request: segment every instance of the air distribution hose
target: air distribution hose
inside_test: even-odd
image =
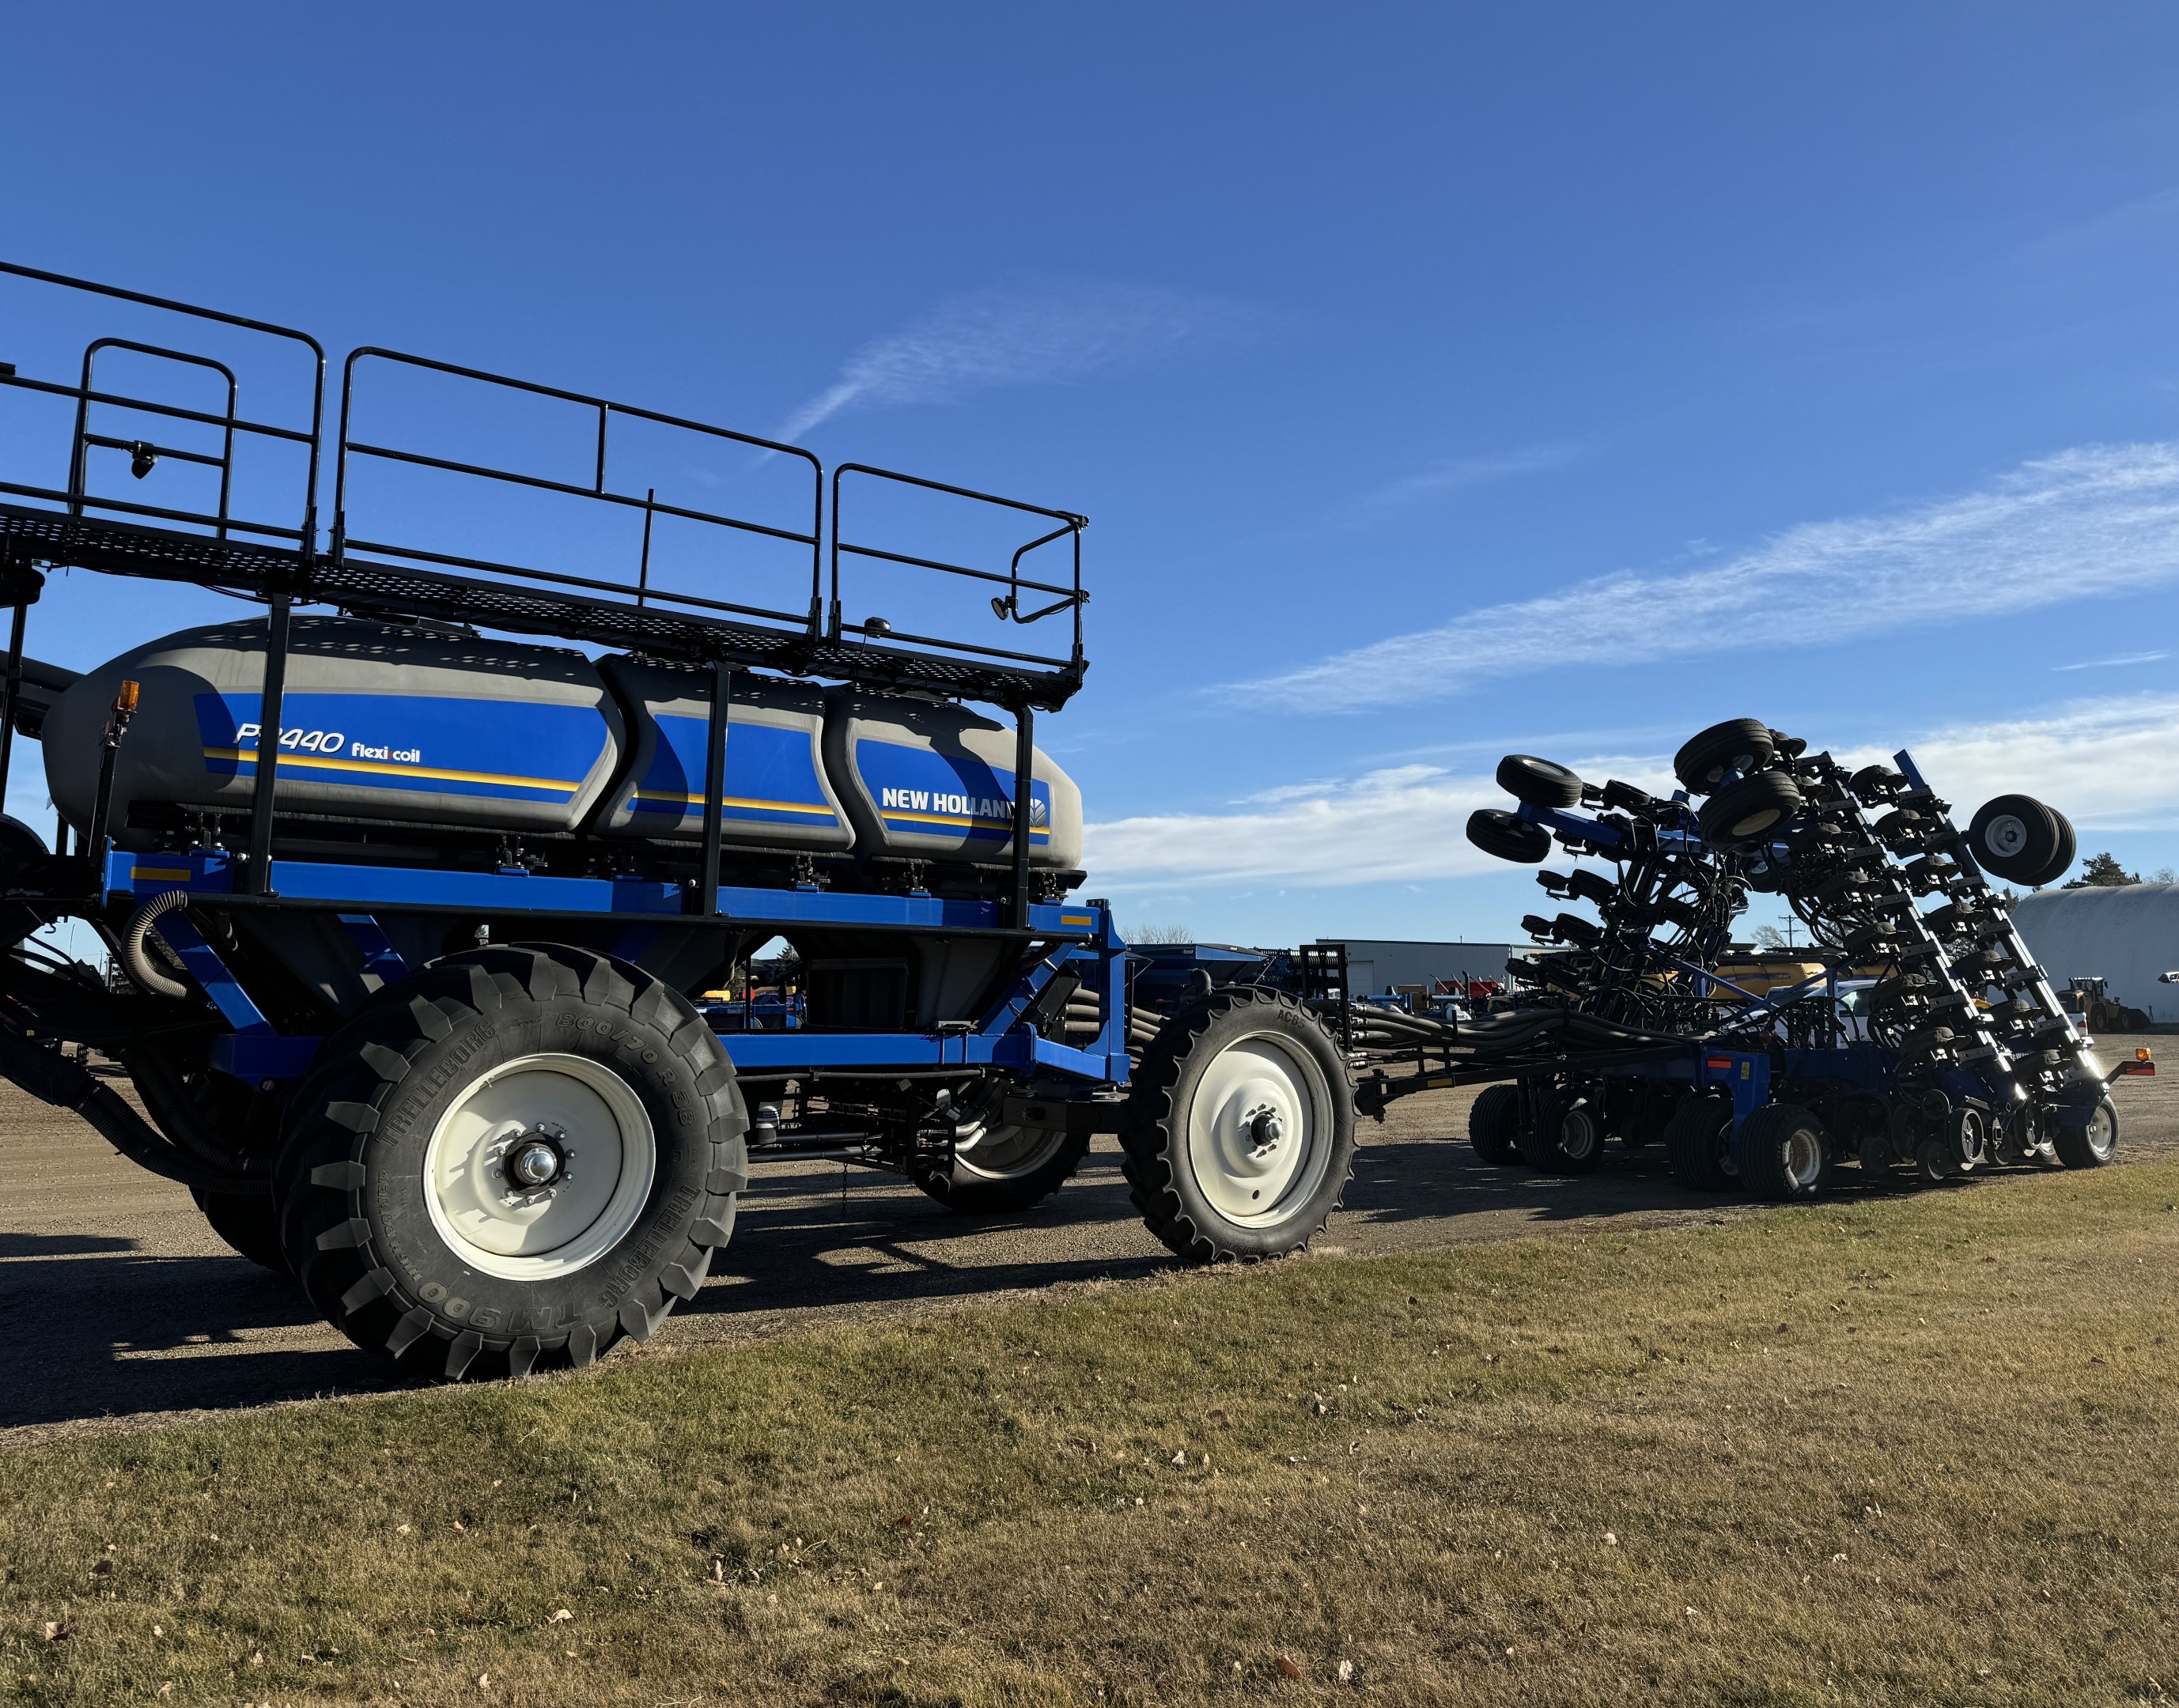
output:
[[[184,999],[190,994],[189,987],[156,966],[146,950],[145,937],[152,923],[164,913],[188,906],[189,897],[186,891],[173,889],[151,897],[139,907],[123,935],[119,947],[121,961],[129,977],[147,994],[171,999]]]

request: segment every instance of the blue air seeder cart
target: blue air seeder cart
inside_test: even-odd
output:
[[[1276,1254],[1305,1245],[1340,1199],[1355,1141],[1347,1061],[1327,1026],[1297,998],[1255,984],[1131,1004],[1128,956],[1105,903],[1068,900],[1081,880],[1079,791],[1034,744],[1035,713],[1061,709],[1083,683],[1081,517],[856,463],[826,470],[805,450],[573,392],[370,347],[346,358],[329,439],[324,351],[306,333],[36,270],[0,264],[10,336],[58,347],[23,300],[86,305],[129,330],[86,338],[74,373],[41,376],[0,359],[0,599],[14,614],[0,696],[0,782],[19,732],[41,740],[59,834],[0,819],[0,1073],[85,1120],[134,1162],[184,1185],[236,1250],[297,1277],[329,1321],[420,1374],[471,1378],[588,1362],[694,1295],[730,1234],[752,1156],[831,1157],[898,1171],[961,1209],[1019,1211],[1058,1187],[1100,1131],[1120,1134],[1134,1199],[1161,1239],[1192,1261]],[[622,517],[633,577],[502,561],[461,531],[462,506],[387,526],[358,494],[389,467]],[[26,619],[52,568],[206,588],[261,612],[159,638],[81,676],[25,658]],[[398,374],[574,412],[596,439],[576,479],[363,433],[379,386]],[[800,472],[804,522],[760,521],[668,501],[614,479],[623,435],[677,434]],[[845,509],[902,495],[1013,520],[1016,542],[980,566],[848,528]],[[760,540],[807,557],[793,607],[765,608],[709,553],[701,593],[654,572],[653,538]],[[718,1036],[695,1005],[782,938],[799,967],[799,1025]],[[879,617],[916,581],[973,591],[986,639]],[[240,408],[240,354],[290,353],[290,417]],[[64,918],[85,922],[111,949],[111,980],[33,936]],[[1056,654],[989,641],[1054,619],[1073,632]],[[320,526],[321,451],[332,459],[330,527]],[[289,459],[281,496],[253,453]],[[149,335],[159,325],[193,328],[188,348]]]

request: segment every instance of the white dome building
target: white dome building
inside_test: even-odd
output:
[[[2154,1024],[2179,1024],[2179,983],[2160,983],[2160,974],[2179,971],[2179,883],[2045,890],[2021,898],[2012,911],[2024,943],[2061,993],[2072,977],[2104,977],[2112,999],[2146,1012]]]

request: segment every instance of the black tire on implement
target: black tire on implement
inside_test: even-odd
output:
[[[249,1195],[212,1192],[193,1187],[190,1194],[215,1233],[238,1254],[279,1276],[294,1276],[281,1242],[279,1218],[274,1199],[268,1192]]]
[[[1524,1162],[1518,1142],[1520,1094],[1518,1087],[1508,1083],[1487,1086],[1479,1092],[1469,1111],[1468,1130],[1471,1145],[1482,1161],[1496,1166],[1509,1166]]]
[[[1716,847],[1729,849],[1774,836],[1800,808],[1803,798],[1794,780],[1781,771],[1766,771],[1737,780],[1711,796],[1697,814],[1705,839]]]
[[[2068,818],[2054,808],[2046,807],[2058,832],[2058,845],[2050,861],[2030,882],[2036,886],[2045,886],[2054,883],[2073,864],[2077,854],[2077,842],[2075,830]]]
[[[1592,1101],[1562,1092],[1545,1092],[1534,1102],[1534,1122],[1519,1126],[1519,1144],[1523,1157],[1540,1172],[1565,1174],[1584,1174],[1594,1170],[1603,1156],[1606,1138],[1601,1111]]]
[[[1549,856],[1552,846],[1551,834],[1541,826],[1500,809],[1488,808],[1474,811],[1467,823],[1466,834],[1471,844],[1498,858],[1524,863],[1538,863]]]
[[[1132,1087],[1121,1139],[1131,1196],[1151,1232],[1178,1256],[1194,1262],[1261,1259],[1298,1251],[1323,1228],[1351,1179],[1355,1141],[1354,1109],[1343,1059],[1324,1024],[1290,997],[1254,985],[1227,987],[1175,1011],[1144,1051]],[[1248,1169],[1260,1163],[1275,1196],[1259,1210],[1249,1193]],[[1256,1112],[1285,1103],[1275,1132]],[[1243,1139],[1271,1148],[1258,1159],[1242,1146]],[[1278,1157],[1278,1146],[1291,1142],[1301,1147],[1291,1158]]]
[[[1753,1112],[1743,1124],[1737,1147],[1742,1185],[1756,1197],[1782,1202],[1814,1196],[1828,1185],[1833,1163],[1833,1146],[1828,1132],[1811,1111],[1796,1103],[1770,1103]]]
[[[1693,794],[1704,794],[1715,788],[1729,769],[1748,775],[1770,764],[1777,753],[1772,731],[1760,720],[1738,718],[1715,725],[1692,737],[1676,754],[1672,768],[1682,784]]]
[[[1090,1135],[1056,1132],[1042,1136],[1033,1129],[996,1127],[969,1151],[957,1155],[950,1169],[926,1169],[915,1174],[915,1183],[925,1193],[952,1209],[965,1213],[1009,1213],[1030,1208],[1057,1191],[1077,1171],[1090,1145]]]
[[[2098,1102],[2085,1124],[2077,1126],[2060,1121],[2052,1135],[2055,1152],[2060,1162],[2068,1169],[2102,1168],[2116,1156],[2119,1140],[2119,1121],[2114,1104],[2107,1097]]]
[[[296,1100],[279,1169],[283,1246],[315,1305],[361,1347],[383,1351],[417,1374],[447,1378],[507,1376],[592,1361],[623,1337],[647,1338],[678,1300],[692,1299],[733,1227],[737,1194],[746,1185],[746,1111],[732,1064],[716,1036],[678,992],[619,960],[563,944],[522,944],[450,955],[381,992],[327,1044]],[[485,1121],[492,1076],[512,1070],[497,1084],[513,1087],[503,1118],[552,1125],[523,1111],[524,1076],[546,1088],[564,1079],[612,1119],[619,1161],[587,1127],[567,1147],[564,1185],[585,1186],[585,1169],[613,1168],[614,1196],[574,1240],[599,1245],[552,1268],[458,1249],[444,1231],[460,1203],[425,1173],[435,1135],[455,1112]],[[497,1140],[479,1142],[472,1156],[485,1157]]]
[[[1682,1104],[1667,1124],[1663,1136],[1671,1171],[1682,1185],[1699,1191],[1731,1191],[1737,1182],[1726,1165],[1729,1159],[1728,1142],[1733,1113],[1731,1099],[1712,1096],[1694,1096]]]
[[[1989,801],[1973,817],[1966,836],[1970,853],[1985,871],[2007,881],[2033,884],[2050,881],[2040,874],[2050,870],[2056,875],[2071,863],[2070,855],[2062,865],[2056,863],[2069,837],[2061,834],[2059,817],[2043,802],[2025,795],[2003,795]]]
[[[1571,807],[1582,802],[1584,785],[1579,776],[1567,768],[1533,756],[1513,754],[1503,757],[1495,773],[1499,786],[1519,801],[1551,808]]]

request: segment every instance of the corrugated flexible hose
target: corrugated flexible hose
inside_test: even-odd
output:
[[[149,994],[173,999],[184,999],[191,994],[188,986],[156,966],[147,952],[145,937],[153,922],[164,913],[187,906],[189,898],[186,891],[173,889],[152,896],[140,906],[123,933],[119,944],[121,963],[130,979]]]

